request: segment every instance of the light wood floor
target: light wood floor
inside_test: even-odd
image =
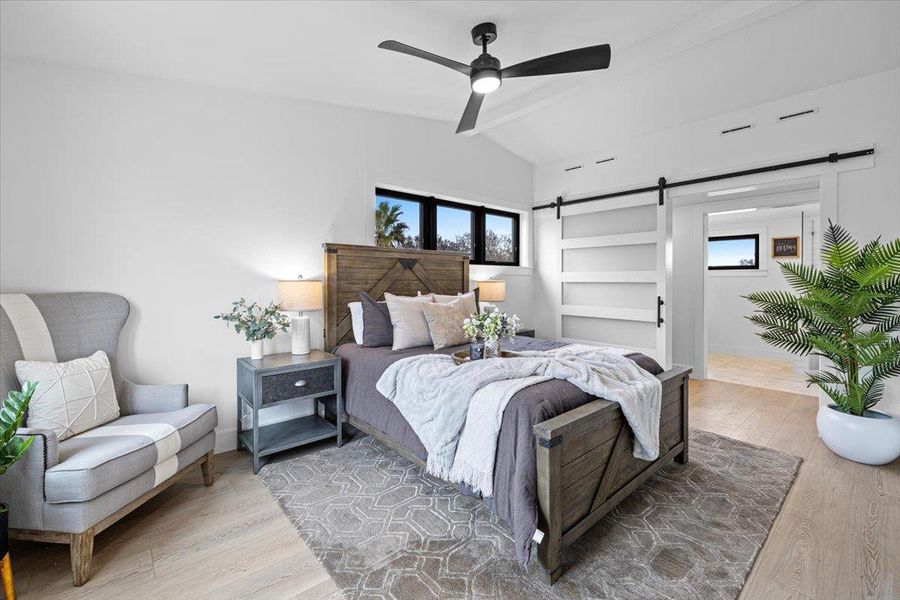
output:
[[[217,456],[217,481],[211,489],[201,486],[199,475],[186,483],[177,484],[97,538],[93,578],[82,588],[71,587],[67,548],[61,546],[14,542],[11,556],[20,599],[69,599],[192,598],[219,599],[340,598],[339,592],[252,471],[246,455],[232,452]],[[765,600],[894,599],[900,595],[900,460],[886,467],[868,467],[837,458],[818,440],[815,427],[816,399],[807,396],[707,380],[691,383],[691,425],[802,457],[805,462],[749,578],[740,598]]]
[[[793,362],[788,361],[759,358],[753,358],[720,353],[709,353],[707,361],[707,379],[743,385],[760,387],[798,394],[813,396],[818,396],[815,388],[807,387],[806,376],[795,374]]]

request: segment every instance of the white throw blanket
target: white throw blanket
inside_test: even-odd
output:
[[[569,381],[584,392],[619,403],[625,417],[635,434],[634,456],[646,460],[656,460],[659,449],[659,418],[661,399],[661,382],[623,355],[624,350],[580,345],[571,345],[552,350],[522,352],[518,357],[475,361],[457,367],[450,356],[439,354],[420,355],[396,361],[383,373],[376,386],[379,392],[395,404],[417,434],[428,453],[426,471],[443,479],[451,479],[458,445],[472,403],[478,392],[492,383],[536,377],[528,383],[485,392],[480,398],[487,398],[493,408],[481,413],[490,423],[473,422],[472,439],[483,433],[492,437],[464,450],[465,463],[456,472],[456,476],[473,474],[468,466],[478,459],[483,448],[490,448],[489,456],[482,456],[492,476],[497,434],[505,405],[516,391],[544,379],[559,379]],[[485,465],[479,471],[477,487],[483,489]]]

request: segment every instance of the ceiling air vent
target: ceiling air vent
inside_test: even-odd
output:
[[[777,121],[781,122],[807,116],[814,114],[818,112],[818,107],[812,108],[784,115],[778,117]]]
[[[595,161],[595,164],[601,164],[610,162],[615,160],[617,158],[614,156]]]
[[[583,165],[577,165],[566,168],[565,167],[565,172],[570,172],[583,168]]]
[[[751,123],[727,129],[720,131],[720,135],[725,135],[752,128],[755,124]]]

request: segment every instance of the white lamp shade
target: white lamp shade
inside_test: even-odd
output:
[[[278,281],[278,297],[282,310],[297,311],[313,311],[322,310],[323,306],[322,293],[322,282],[317,280],[290,280],[290,281]]]
[[[506,282],[503,280],[492,280],[476,281],[477,286],[479,289],[479,301],[484,302],[502,302],[506,300]]]

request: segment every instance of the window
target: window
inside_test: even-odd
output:
[[[422,220],[421,204],[416,201],[386,196],[376,193],[376,207],[375,211],[376,231],[376,245],[381,246],[400,248],[422,248],[421,226]]]
[[[468,253],[473,264],[519,265],[519,214],[378,188],[375,196],[376,245],[401,248],[416,248],[455,251]]]
[[[708,270],[714,270],[739,269],[743,270],[752,269],[759,269],[759,234],[754,234],[708,237]]]

